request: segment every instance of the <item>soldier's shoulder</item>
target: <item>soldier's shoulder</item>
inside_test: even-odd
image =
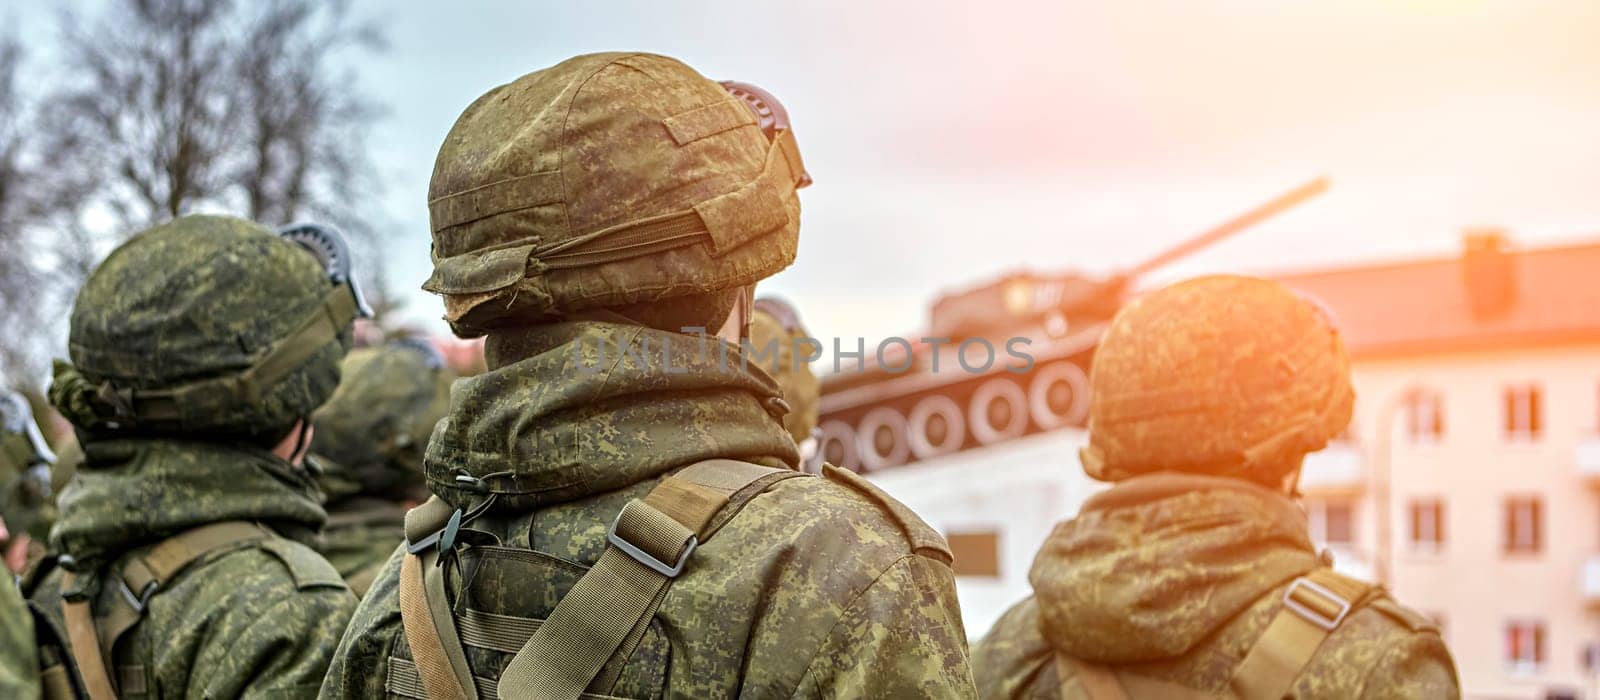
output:
[[[807,527],[798,531],[804,532],[814,528],[837,537],[839,532],[853,532],[860,544],[892,543],[891,549],[932,559],[948,565],[953,560],[945,538],[910,509],[877,486],[854,472],[828,465],[820,478],[794,478],[778,482],[772,490],[783,498],[768,500],[780,508],[798,511],[793,516],[804,519]]]
[[[191,567],[194,573],[232,588],[242,594],[256,595],[273,592],[283,595],[303,592],[309,593],[327,590],[348,590],[344,581],[332,565],[320,554],[305,544],[281,537],[273,537],[221,552],[205,560],[197,567]]]

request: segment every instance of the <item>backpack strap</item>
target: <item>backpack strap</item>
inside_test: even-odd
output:
[[[212,553],[272,538],[274,534],[265,527],[245,521],[225,521],[205,525],[184,531],[145,549],[136,551],[124,559],[118,582],[121,595],[116,597],[114,606],[102,616],[95,616],[92,610],[93,594],[74,585],[76,577],[72,571],[64,571],[62,580],[63,610],[68,641],[86,692],[92,700],[109,700],[117,697],[105,659],[111,656],[120,636],[140,621],[151,597],[162,589],[171,578],[193,563]]]
[[[608,547],[590,569],[557,604],[549,616],[515,654],[499,678],[497,693],[500,697],[580,698],[596,678],[615,677],[621,664],[611,663],[612,672],[601,674],[618,650],[629,648],[643,632],[671,581],[683,572],[700,540],[709,538],[732,514],[719,518],[730,504],[740,506],[778,480],[806,475],[798,472],[719,458],[697,463],[662,479],[644,499],[633,499],[619,512],[607,533]],[[402,619],[418,670],[430,697],[470,698],[476,691],[464,660],[446,649],[451,639],[459,648],[459,637],[445,600],[442,583],[436,588],[427,585],[436,575],[414,549],[402,564],[401,591]],[[431,507],[434,512],[408,516],[407,537],[423,536],[429,525],[440,521],[441,508]],[[426,615],[433,608],[441,608],[444,615]]]
[[[1195,689],[1175,682],[1143,675],[1123,669],[1115,669],[1073,658],[1057,651],[1056,666],[1061,700],[1129,700],[1133,698],[1162,698],[1168,700],[1218,700],[1221,696]]]
[[[1329,568],[1320,568],[1292,581],[1284,592],[1282,607],[1236,669],[1230,683],[1231,694],[1246,700],[1275,700],[1284,697],[1325,640],[1359,604],[1364,604],[1377,587],[1338,573]]]

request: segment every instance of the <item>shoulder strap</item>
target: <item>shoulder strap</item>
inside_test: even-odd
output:
[[[125,558],[117,584],[122,589],[112,609],[101,616],[95,616],[92,610],[93,596],[92,592],[75,590],[73,572],[63,571],[63,609],[69,644],[87,693],[92,700],[116,698],[106,659],[111,656],[119,637],[141,619],[150,598],[178,573],[194,562],[213,552],[271,538],[273,534],[263,526],[243,521],[226,521],[191,528]]]
[[[1296,579],[1284,591],[1282,607],[1236,669],[1230,683],[1231,693],[1245,700],[1277,700],[1286,694],[1324,641],[1358,605],[1362,604],[1377,587],[1340,574],[1328,568],[1320,568]]]
[[[1218,700],[1220,696],[1199,690],[1174,682],[1098,665],[1070,657],[1058,652],[1055,657],[1061,700],[1129,700],[1133,698],[1161,698],[1165,700]]]
[[[643,499],[631,500],[616,517],[607,534],[608,546],[594,566],[575,584],[512,659],[499,678],[498,696],[578,699],[618,651],[641,634],[673,579],[682,573],[701,539],[709,538],[732,515],[721,516],[730,504],[739,506],[777,481],[805,474],[731,460],[710,460],[694,464],[665,478]],[[464,658],[448,647],[461,644],[448,608],[440,615],[429,615],[430,608],[445,608],[443,586],[429,586],[433,568],[414,549],[402,564],[401,591],[402,619],[418,670],[431,697],[470,698],[475,691]],[[407,538],[422,543],[429,525],[447,520],[439,517],[443,509],[426,505],[407,519]]]

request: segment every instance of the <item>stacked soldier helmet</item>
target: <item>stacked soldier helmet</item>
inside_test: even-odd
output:
[[[646,54],[612,53],[580,56],[494,89],[470,105],[451,130],[440,151],[430,187],[434,272],[423,288],[444,296],[447,319],[459,336],[477,336],[493,328],[552,320],[590,309],[609,309],[656,326],[720,324],[734,303],[726,291],[746,287],[785,268],[795,258],[800,210],[795,190],[809,182],[782,108],[743,85],[731,91],[672,58]]]
[[[1084,470],[1095,479],[1114,481],[1151,471],[1173,471],[1233,476],[1275,486],[1299,467],[1304,455],[1321,448],[1349,424],[1354,399],[1348,356],[1335,326],[1319,306],[1277,282],[1237,276],[1210,276],[1179,283],[1132,302],[1116,316],[1097,349],[1091,374],[1090,443],[1081,453]]]
[[[448,411],[450,382],[456,377],[440,352],[423,338],[406,338],[383,346],[354,350],[345,361],[342,381],[330,400],[314,414],[314,452],[330,461],[323,465],[359,483],[361,493],[413,497],[424,495],[405,491],[422,489],[422,458],[431,430]]]
[[[218,216],[187,216],[148,230],[114,251],[90,277],[78,294],[70,324],[70,364],[58,362],[50,394],[52,402],[82,433],[94,437],[202,434],[212,438],[274,442],[331,395],[339,381],[339,363],[351,344],[350,321],[369,313],[349,276],[349,257],[336,233],[318,226],[299,226],[278,233],[248,221]]]

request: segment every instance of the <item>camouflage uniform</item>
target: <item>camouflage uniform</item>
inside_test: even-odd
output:
[[[793,307],[785,301],[772,297],[764,297],[755,301],[755,314],[750,331],[750,344],[757,354],[767,352],[769,347],[777,349],[773,359],[757,362],[764,369],[771,369],[781,388],[783,397],[791,408],[784,418],[784,425],[798,445],[812,439],[818,420],[820,385],[804,356],[797,355],[797,343],[803,343],[809,336]]]
[[[339,388],[314,417],[315,433],[312,448],[322,469],[317,479],[326,497],[325,507],[330,515],[317,548],[360,596],[403,537],[403,518],[406,508],[427,498],[422,475],[422,454],[433,427],[448,408],[449,385],[455,376],[435,349],[418,340],[356,350],[346,359]]]
[[[26,589],[60,639],[67,639],[72,606],[91,609],[107,675],[121,697],[303,697],[313,695],[356,601],[332,567],[307,545],[326,518],[312,477],[269,449],[334,391],[350,340],[351,300],[312,254],[258,226],[236,219],[192,215],[146,231],[114,251],[81,289],[72,314],[70,347],[73,364],[58,363],[50,399],[76,427],[86,459],[60,499],[61,518],[52,532],[52,548],[64,554],[57,565],[43,565]],[[195,529],[235,520],[256,535],[206,550],[141,595],[146,603],[123,634],[108,634],[108,627],[131,598],[123,592],[131,562]],[[89,677],[82,645],[71,643],[77,664]]]
[[[14,577],[0,571],[0,697],[30,700],[40,695],[39,670],[31,615],[18,591]],[[0,529],[4,529],[4,522],[0,519]]]
[[[1181,283],[1135,302],[1118,315],[1099,347],[1093,367],[1090,442],[1082,458],[1088,474],[1117,484],[1087,501],[1077,518],[1058,524],[1035,559],[1030,578],[1035,594],[1007,612],[974,648],[973,662],[980,693],[986,698],[1061,698],[1088,687],[1080,662],[1116,673],[1129,696],[1142,697],[1133,679],[1148,679],[1207,694],[1223,694],[1279,612],[1291,584],[1328,566],[1311,544],[1304,513],[1289,495],[1305,453],[1319,449],[1349,421],[1352,400],[1347,357],[1336,332],[1314,307],[1275,283],[1236,277],[1212,277]],[[1297,674],[1281,679],[1290,698],[1459,698],[1455,666],[1433,623],[1372,587],[1320,643]]]
[[[445,573],[456,608],[543,620],[607,550],[607,526],[629,500],[646,495],[662,477],[693,463],[720,457],[794,469],[797,449],[783,425],[779,386],[765,372],[741,370],[736,347],[674,331],[683,326],[719,327],[744,288],[792,261],[798,232],[797,155],[775,155],[788,135],[769,141],[746,106],[674,59],[642,54],[584,55],[496,89],[469,108],[447,138],[432,180],[435,274],[426,287],[445,296],[447,317],[460,335],[487,334],[488,373],[456,382],[449,414],[433,433],[424,464],[431,490],[452,508],[485,511],[461,528],[451,551],[472,580]],[[831,470],[827,478],[796,476],[769,486],[692,552],[612,680],[589,691],[617,697],[966,697],[973,692],[947,548],[942,538],[897,502],[852,475]],[[400,682],[414,659],[400,606],[402,551],[389,562],[358,610],[323,688],[324,697],[421,696],[421,690]],[[465,657],[480,685],[499,679],[518,644],[467,639]],[[673,225],[659,238],[639,234],[635,226]],[[619,358],[617,347],[647,347],[649,352]]]
[[[29,401],[20,393],[0,390],[0,517],[8,528],[8,536],[0,537],[0,557],[16,574],[30,570],[44,555],[44,541],[55,518],[51,466],[54,456],[40,434]]]

